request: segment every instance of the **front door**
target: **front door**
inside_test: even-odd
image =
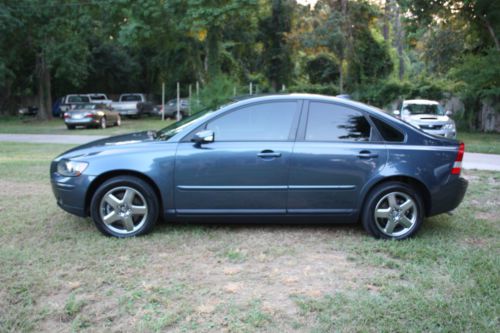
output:
[[[181,142],[178,146],[175,170],[175,199],[177,214],[225,215],[230,214],[286,214],[288,169],[300,111],[298,102],[291,100],[253,104],[229,111],[214,119],[207,122],[205,129],[214,131],[214,142],[197,146],[191,142]]]
[[[387,153],[384,144],[372,142],[371,137],[373,132],[370,123],[361,111],[338,104],[310,101],[308,111],[303,118],[308,120],[302,126],[295,145],[290,167],[290,175],[288,207],[288,212],[292,214],[310,213],[350,215],[357,206],[359,193],[370,178],[376,173],[380,172],[387,160]]]

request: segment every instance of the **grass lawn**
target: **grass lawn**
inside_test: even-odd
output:
[[[121,127],[110,127],[106,129],[95,129],[77,128],[74,130],[68,130],[65,125],[63,119],[55,119],[48,121],[42,121],[32,118],[25,118],[21,119],[17,117],[0,117],[0,133],[12,133],[16,134],[20,133],[31,134],[67,134],[90,135],[112,135],[128,133],[136,131],[151,130],[157,130],[165,127],[173,121],[171,120],[161,121],[160,117],[151,117],[136,119],[123,118]]]
[[[51,193],[48,170],[50,160],[70,146],[9,143],[0,144],[0,332],[57,332],[61,331],[108,332],[222,332],[251,332],[260,331],[293,332],[392,332],[497,332],[500,324],[500,219],[497,211],[500,206],[500,173],[466,172],[470,185],[465,201],[453,216],[443,215],[428,219],[415,239],[399,242],[373,240],[357,225],[344,226],[176,225],[161,222],[150,235],[134,239],[120,240],[102,236],[90,221],[67,214],[57,207]]]
[[[500,133],[488,133],[466,132],[458,132],[458,139],[464,142],[466,147],[466,151],[470,152],[485,153],[496,154],[500,154]]]

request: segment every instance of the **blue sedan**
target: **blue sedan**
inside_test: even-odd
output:
[[[118,237],[132,237],[149,232],[158,220],[176,221],[229,218],[241,221],[283,220],[305,222],[361,222],[368,233],[377,238],[404,239],[415,235],[425,218],[453,210],[461,203],[467,188],[467,181],[460,176],[464,145],[455,140],[430,135],[373,107],[342,98],[303,94],[291,94],[251,98],[228,105],[216,111],[201,112],[156,132],[140,132],[103,139],[71,149],[56,158],[50,166],[51,182],[58,205],[67,212],[83,217],[91,216],[97,228],[106,235]]]

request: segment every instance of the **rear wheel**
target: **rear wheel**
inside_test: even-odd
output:
[[[92,218],[97,228],[105,235],[123,238],[131,237],[141,235],[150,231],[157,221],[159,212],[159,205],[157,196],[151,186],[146,182],[138,178],[130,176],[120,176],[109,180],[103,183],[97,190],[92,198],[90,210]]]
[[[99,126],[102,129],[106,129],[107,125],[107,121],[105,117],[103,117],[100,119]]]
[[[379,185],[370,192],[363,210],[362,221],[365,230],[373,236],[377,238],[402,240],[413,236],[419,229],[423,221],[424,211],[420,194],[407,184],[398,182],[387,182]]]

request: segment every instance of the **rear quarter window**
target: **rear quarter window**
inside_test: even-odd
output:
[[[372,121],[375,125],[383,139],[388,142],[403,142],[404,140],[404,134],[400,131],[389,124],[375,117],[370,117]]]

